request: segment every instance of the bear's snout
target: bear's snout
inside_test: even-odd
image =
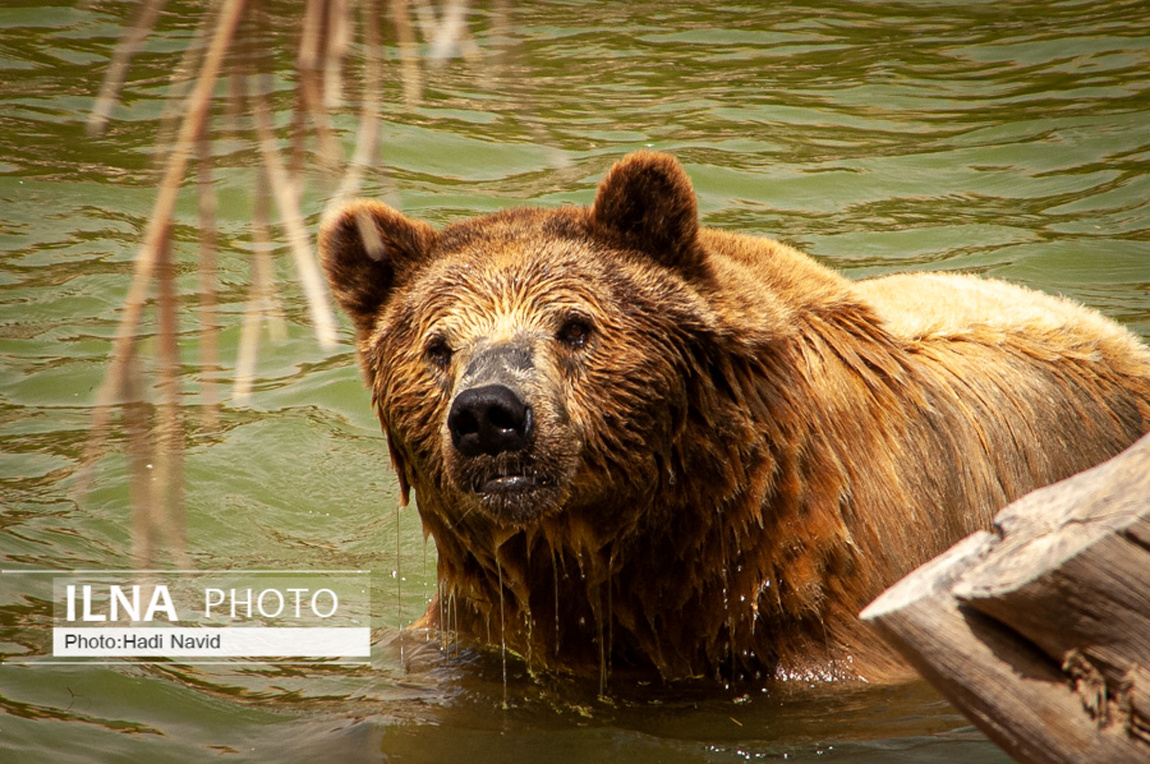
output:
[[[547,375],[536,366],[536,354],[528,338],[518,337],[511,341],[492,343],[483,338],[459,355],[465,359],[446,415],[443,457],[450,483],[456,490],[462,516],[474,508],[500,523],[523,524],[561,508],[577,463],[578,440],[571,437],[569,421],[548,396]]]
[[[454,447],[464,456],[471,457],[482,455],[496,456],[502,453],[520,451],[528,445],[533,427],[532,409],[515,391],[503,384],[490,384],[465,390],[457,395],[451,407],[447,422]]]

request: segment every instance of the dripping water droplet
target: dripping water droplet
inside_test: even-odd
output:
[[[505,627],[504,596],[502,569],[497,553],[496,558],[498,577],[500,608],[500,632],[502,667],[502,681],[503,691],[502,710],[509,710],[508,695],[507,662],[507,647]]]

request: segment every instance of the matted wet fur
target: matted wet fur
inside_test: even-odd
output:
[[[779,242],[698,227],[695,196],[682,167],[670,156],[646,151],[630,155],[610,169],[591,208],[516,209],[435,229],[377,202],[357,201],[327,216],[320,235],[321,252],[334,293],[355,324],[357,349],[405,496],[414,488],[422,521],[438,547],[439,595],[420,624],[514,649],[535,666],[590,675],[624,667],[672,678],[718,676],[764,683],[783,677],[884,679],[902,671],[897,660],[855,615],[889,583],[987,522],[1009,500],[1113,456],[1150,428],[1150,352],[1123,328],[1069,301],[998,282],[960,275],[907,274],[854,283]]]

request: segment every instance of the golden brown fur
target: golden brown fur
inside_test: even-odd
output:
[[[320,245],[335,294],[355,323],[360,356],[405,494],[414,488],[424,526],[437,542],[440,595],[424,622],[478,640],[505,643],[536,665],[586,674],[630,666],[672,678],[706,675],[765,682],[786,676],[883,678],[896,663],[855,615],[892,581],[988,521],[1007,501],[1113,456],[1150,428],[1150,351],[1121,328],[1082,306],[999,282],[954,275],[900,275],[854,283],[779,242],[698,228],[694,194],[678,162],[664,155],[641,151],[613,167],[590,209],[516,210],[456,224],[439,233],[376,202],[357,202],[327,218]],[[494,349],[513,348],[522,361],[506,378],[532,411],[530,443],[516,452],[470,457],[454,448],[448,411]]]

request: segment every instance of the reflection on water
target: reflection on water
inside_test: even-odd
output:
[[[545,3],[480,5],[467,20],[482,57],[427,68],[422,103],[405,111],[394,71],[384,85],[383,165],[368,190],[438,223],[523,202],[587,204],[604,169],[623,152],[648,144],[677,153],[695,182],[705,223],[780,237],[857,276],[908,268],[959,268],[1004,277],[1085,301],[1150,337],[1150,35],[1150,13],[1142,2],[938,3]],[[452,756],[554,760],[609,755],[636,762],[838,758],[853,761],[1001,761],[1003,756],[925,687],[708,694],[619,687],[612,701],[578,685],[528,676],[512,662],[509,711],[497,711],[503,692],[498,655],[469,656],[444,663],[417,637],[396,632],[421,612],[434,585],[434,558],[411,511],[399,516],[385,449],[348,346],[330,354],[315,347],[300,294],[285,294],[288,338],[265,349],[252,402],[226,408],[218,428],[188,434],[188,549],[199,568],[334,568],[374,570],[378,653],[372,670],[342,668],[12,665],[48,649],[51,592],[0,575],[0,706],[3,745],[20,758],[190,760],[208,753],[256,760],[339,754],[354,759],[438,760]],[[155,195],[150,160],[167,74],[202,10],[198,2],[172,2],[156,36],[137,58],[106,137],[87,139],[83,127],[105,63],[131,9],[100,1],[76,7],[20,0],[0,6],[1,235],[0,304],[0,548],[4,568],[128,568],[128,463],[118,450],[101,463],[94,493],[79,507],[70,491],[136,248]],[[254,145],[237,138],[220,146],[221,356],[234,360],[246,280]],[[194,204],[177,212],[183,293],[194,294]],[[196,405],[195,335],[183,341],[189,408]],[[313,230],[326,193],[316,189],[303,202]],[[356,103],[335,124],[350,147]],[[298,6],[276,1],[273,17],[289,19]]]

